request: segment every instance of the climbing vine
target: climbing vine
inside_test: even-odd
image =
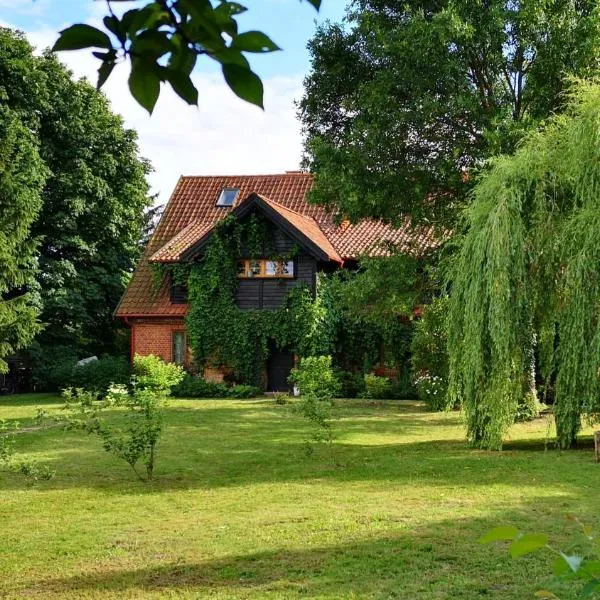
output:
[[[217,226],[201,261],[191,266],[188,281],[188,296],[190,304],[187,320],[189,340],[197,364],[226,365],[233,370],[235,380],[259,386],[264,364],[269,352],[269,342],[304,357],[327,351],[327,342],[320,329],[325,316],[321,302],[315,300],[308,285],[301,283],[292,288],[281,307],[275,310],[242,310],[236,306],[237,274],[237,259],[246,253],[251,259],[267,254],[279,260],[290,260],[297,250],[284,256],[276,255],[269,226],[261,219],[252,216],[247,222],[240,222],[232,217],[224,220]]]

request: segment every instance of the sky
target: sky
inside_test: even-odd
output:
[[[257,29],[266,32],[283,51],[262,55],[248,55],[253,69],[262,77],[265,90],[265,110],[251,106],[234,96],[224,83],[217,66],[209,59],[200,59],[193,76],[199,91],[199,107],[189,107],[168,88],[164,87],[152,117],[132,99],[127,88],[128,65],[118,66],[103,89],[110,100],[114,111],[122,115],[126,125],[138,131],[140,154],[151,161],[154,171],[149,177],[152,193],[157,194],[157,203],[166,203],[180,175],[264,174],[298,169],[302,152],[302,138],[294,104],[302,96],[302,83],[310,68],[309,57],[306,45],[318,24],[326,20],[339,21],[343,18],[347,0],[324,0],[319,14],[305,0],[241,0],[250,9],[239,18],[240,31]],[[103,0],[0,0],[0,24],[24,31],[32,44],[40,51],[54,43],[60,30],[78,21],[99,25],[107,7]],[[60,53],[59,57],[73,72],[76,77],[86,77],[95,84],[98,62],[87,50]]]

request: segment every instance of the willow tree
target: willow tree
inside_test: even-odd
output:
[[[513,423],[517,405],[527,388],[533,344],[537,340],[542,376],[556,388],[554,409],[559,447],[566,448],[574,444],[583,419],[598,420],[600,410],[600,80],[574,82],[565,112],[549,120],[544,128],[528,136],[513,155],[495,158],[474,187],[471,202],[465,213],[467,227],[450,273],[452,287],[449,344],[450,366],[450,394],[463,405],[467,418],[468,438],[476,446],[499,450],[508,427]]]

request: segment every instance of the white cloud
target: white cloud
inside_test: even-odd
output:
[[[123,116],[126,125],[138,131],[141,154],[152,162],[155,171],[149,177],[153,192],[160,194],[159,201],[166,202],[180,175],[277,173],[298,168],[301,154],[300,126],[295,117],[294,100],[300,98],[302,87],[302,75],[265,78],[265,112],[236,98],[219,75],[198,74],[193,78],[199,90],[199,107],[189,107],[164,85],[158,103],[151,118],[130,96],[127,86],[128,65],[119,65],[103,89],[115,111]],[[60,58],[74,73],[76,77],[86,77],[95,84],[98,61],[92,57],[89,51],[61,52]],[[57,37],[57,30],[43,29],[26,33],[39,52],[53,43]]]
[[[0,0],[0,9],[9,9],[16,13],[22,15],[39,16],[45,13],[47,10],[49,2],[48,0]]]

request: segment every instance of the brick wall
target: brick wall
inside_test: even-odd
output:
[[[132,354],[146,355],[153,354],[159,356],[164,360],[169,362],[172,361],[172,333],[175,331],[183,331],[185,328],[183,319],[172,319],[166,320],[160,319],[150,320],[151,319],[141,320],[131,321],[131,334]]]

